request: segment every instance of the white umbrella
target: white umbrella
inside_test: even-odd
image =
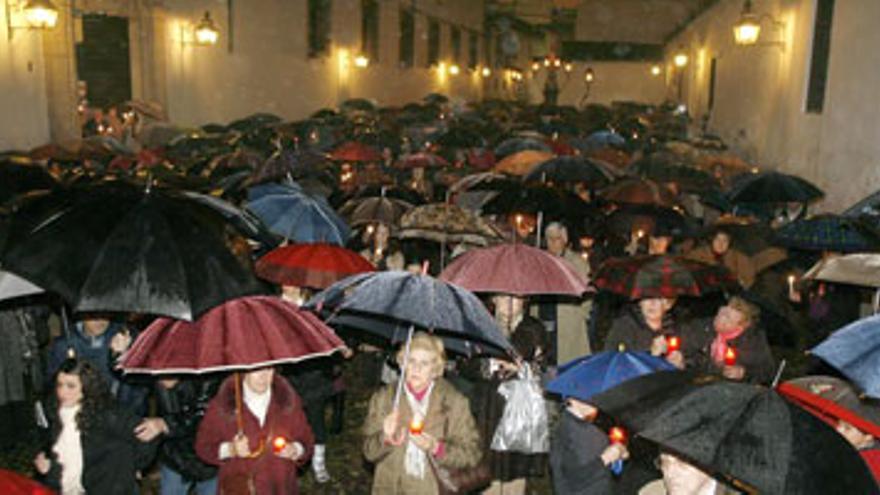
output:
[[[35,285],[27,280],[9,272],[0,270],[0,300],[4,300],[19,297],[36,294],[44,292],[41,288]]]

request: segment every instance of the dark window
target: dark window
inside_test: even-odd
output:
[[[459,63],[461,59],[461,30],[457,27],[452,27],[450,31],[450,35],[452,55],[452,59],[454,63]]]
[[[716,78],[717,62],[717,58],[712,58],[710,65],[710,77],[709,81],[708,102],[708,109],[710,113],[714,107],[715,98]]]
[[[440,22],[434,19],[430,19],[428,25],[428,35],[427,40],[428,46],[427,55],[427,65],[430,66],[437,64],[439,62],[440,54]]]
[[[806,112],[811,113],[822,113],[826,91],[830,51],[831,31],[833,18],[834,0],[817,0],[812,51],[806,102]]]
[[[332,7],[332,0],[308,0],[308,57],[319,57],[328,54],[330,46],[330,42]]]
[[[415,36],[414,15],[412,11],[408,9],[400,9],[399,28],[399,63],[401,67],[409,68],[414,65],[414,42]]]
[[[127,18],[94,14],[87,14],[82,16],[82,41],[76,44],[76,58],[78,79],[86,83],[88,101],[91,107],[106,108],[122,104],[131,99],[131,81],[129,39],[129,26]]]
[[[377,0],[362,0],[362,40],[361,49],[362,53],[368,57],[372,63],[379,61],[379,4]]]
[[[479,40],[477,32],[470,32],[468,39],[468,57],[467,64],[469,68],[473,69],[477,67],[479,60],[478,52],[479,50]]]

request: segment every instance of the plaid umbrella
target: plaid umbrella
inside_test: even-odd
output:
[[[676,256],[662,255],[610,259],[601,266],[594,280],[596,287],[633,299],[654,298],[659,297],[672,298],[680,296],[699,296],[715,291],[735,288],[737,284],[736,280],[726,268],[719,266],[706,264]]]
[[[787,247],[807,250],[826,251],[853,252],[875,251],[879,246],[877,240],[858,219],[831,214],[824,214],[812,218],[799,220],[786,225],[781,228],[775,233],[779,243]]]

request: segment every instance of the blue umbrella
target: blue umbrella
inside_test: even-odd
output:
[[[614,132],[606,130],[602,130],[594,132],[585,138],[572,141],[571,144],[583,152],[586,153],[607,147],[620,147],[625,145],[626,141],[624,137]]]
[[[836,331],[810,352],[836,368],[854,383],[858,385],[869,397],[880,398],[880,315],[874,315],[854,322]]]
[[[595,395],[610,389],[628,380],[647,374],[665,370],[675,370],[675,367],[663,358],[656,357],[647,352],[611,351],[607,351],[575,359],[561,366],[558,377],[547,384],[546,391],[566,397],[571,397],[587,402]]]
[[[270,231],[289,240],[300,243],[323,242],[345,245],[350,235],[350,229],[323,197],[310,195],[295,183],[279,184],[268,183],[257,186],[250,189],[246,208],[260,218]]]

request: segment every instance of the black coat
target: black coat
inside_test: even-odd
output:
[[[214,477],[217,473],[216,467],[203,463],[195,453],[194,443],[199,424],[203,418],[209,402],[219,387],[219,381],[203,378],[183,379],[169,390],[160,384],[156,385],[156,397],[159,410],[168,427],[168,431],[163,440],[160,451],[162,463],[178,473],[185,479],[191,481],[203,481]]]
[[[590,422],[579,420],[567,411],[563,411],[554,436],[550,452],[550,465],[552,470],[554,490],[557,495],[579,495],[584,494],[603,495],[612,493],[612,478],[610,470],[605,466],[600,456],[610,442],[604,432]]]
[[[760,326],[752,326],[736,338],[728,341],[728,345],[734,348],[737,353],[737,364],[742,366],[745,370],[744,382],[763,384],[769,384],[772,380],[777,367],[764,331]],[[719,372],[718,368],[713,361],[711,355],[711,347],[715,334],[712,319],[700,324],[689,326],[689,330],[683,337],[686,342],[699,343],[697,353],[686,353],[687,367],[708,372]]]
[[[101,411],[99,424],[81,433],[81,441],[83,457],[83,469],[81,482],[88,495],[132,495],[138,493],[138,485],[135,472],[146,468],[153,460],[158,440],[147,443],[140,442],[134,435],[135,428],[142,420],[122,407],[115,406]],[[44,450],[51,462],[51,467],[46,476],[45,482],[56,490],[60,489],[61,467],[52,448],[61,432],[61,425],[54,422],[50,425],[52,434],[50,441]]]

